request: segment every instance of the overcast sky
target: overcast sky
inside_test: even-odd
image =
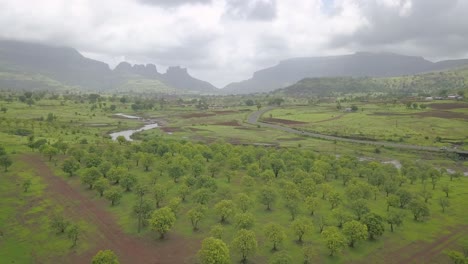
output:
[[[231,82],[250,78],[253,72],[262,68],[275,65],[281,60],[294,57],[334,55],[352,53],[356,51],[387,51],[420,56],[434,60],[452,58],[468,57],[468,0],[39,0],[0,0],[0,38],[23,40],[74,47],[86,56],[107,62],[112,67],[124,60],[134,63],[155,63],[159,72],[164,72],[167,66],[179,65],[188,68],[192,76],[209,81],[220,88]]]

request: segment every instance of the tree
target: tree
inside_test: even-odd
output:
[[[275,175],[275,178],[277,178],[279,174],[279,172],[285,168],[285,166],[283,160],[279,159],[273,159],[270,164],[273,171]]]
[[[207,210],[207,207],[202,205],[197,205],[199,206],[196,206],[187,212],[187,214],[191,222],[192,227],[194,231],[197,231],[199,222],[204,218]]]
[[[104,177],[107,177],[107,175],[109,171],[112,167],[112,164],[110,162],[106,161],[102,162],[98,167],[99,171],[101,172]]]
[[[224,233],[224,227],[220,224],[215,224],[211,229],[209,233],[210,235],[211,236],[215,238],[222,239],[222,237]]]
[[[379,236],[381,236],[385,230],[382,217],[381,216],[374,213],[367,213],[363,218],[362,223],[363,223],[367,226],[369,237],[372,240]]]
[[[270,211],[271,209],[271,205],[275,202],[277,198],[277,194],[275,190],[273,188],[269,187],[263,187],[260,191],[258,195],[258,200],[259,198],[260,203],[267,206],[267,210]]]
[[[441,197],[439,200],[439,204],[441,207],[443,212],[445,212],[445,209],[449,207],[450,207],[450,200],[446,197]]]
[[[361,219],[363,215],[368,213],[370,210],[365,199],[358,199],[350,204],[350,208],[355,214],[357,218],[357,220],[361,220]]]
[[[157,209],[158,208],[160,208],[160,204],[164,201],[167,195],[167,191],[168,191],[166,186],[161,184],[155,184],[153,190],[153,196],[155,200]]]
[[[390,227],[392,233],[394,230],[394,226],[400,226],[403,224],[404,214],[400,211],[394,210],[387,212],[387,216],[386,220]]]
[[[341,251],[346,245],[346,237],[339,231],[337,227],[327,227],[322,233],[323,237],[325,238],[326,246],[330,252],[330,256],[332,256],[337,253]]]
[[[130,173],[126,173],[121,179],[120,182],[120,184],[127,192],[130,191],[137,182],[137,179],[135,175]]]
[[[68,173],[71,178],[75,172],[80,169],[80,165],[78,161],[74,158],[73,157],[66,159],[63,163],[62,170],[67,173]]]
[[[168,173],[171,178],[173,179],[174,183],[177,183],[180,177],[182,177],[185,173],[184,169],[179,165],[181,164],[171,164],[168,169]]]
[[[220,216],[220,221],[221,223],[225,223],[228,218],[234,213],[235,206],[232,200],[221,200],[221,201],[217,203],[214,207],[216,214]]]
[[[110,169],[109,170],[107,173],[107,179],[108,177],[109,181],[113,181],[116,184],[118,184],[123,177],[125,177],[126,174],[128,174],[128,170],[125,168],[121,166],[117,167],[114,167]]]
[[[390,207],[398,207],[400,204],[400,200],[399,196],[392,194],[388,196],[386,200],[387,204],[387,211],[389,211]]]
[[[84,170],[81,176],[81,180],[83,184],[85,184],[89,185],[89,189],[93,189],[93,187],[96,181],[101,177],[102,177],[100,172],[99,172],[97,168],[93,167]]]
[[[353,216],[348,212],[345,210],[341,208],[336,208],[332,210],[333,217],[334,216],[338,222],[338,227],[341,229],[344,223],[349,221],[352,220]]]
[[[159,233],[160,235],[160,239],[164,239],[165,234],[172,228],[175,223],[176,219],[175,215],[171,209],[167,207],[163,207],[154,211],[149,221],[150,223],[151,229]]]
[[[178,195],[181,197],[182,201],[185,201],[187,196],[190,192],[191,191],[189,187],[188,186],[184,184],[184,185],[179,186],[178,190],[177,191]]]
[[[292,222],[291,226],[294,232],[298,238],[297,242],[302,243],[303,241],[303,236],[311,230],[312,228],[311,220],[310,220],[306,218],[298,218]]]
[[[253,201],[247,194],[243,193],[239,194],[236,200],[236,203],[239,208],[243,213],[247,212],[247,210],[253,206]]]
[[[310,264],[314,263],[314,261],[317,255],[317,251],[315,247],[308,245],[310,246],[304,246],[303,249],[304,260],[304,264]]]
[[[425,202],[423,200],[419,199],[414,199],[410,202],[409,206],[409,210],[410,209],[414,216],[414,220],[417,221],[419,221],[428,216],[429,216],[429,208]]]
[[[117,203],[119,202],[123,195],[123,191],[120,187],[116,186],[113,186],[104,191],[104,197],[111,202],[111,206],[113,206]]]
[[[138,219],[138,233],[140,232],[143,225],[144,225],[144,221],[148,221],[147,220],[150,216],[150,214],[153,209],[152,203],[149,200],[141,198],[139,202],[134,206],[133,210]]]
[[[462,253],[458,251],[452,250],[448,251],[447,250],[446,254],[451,260],[454,264],[467,264],[468,262],[468,257]]]
[[[103,195],[105,190],[106,190],[110,187],[110,183],[109,183],[108,179],[104,178],[105,177],[100,177],[94,184],[94,188],[97,190],[101,198]]]
[[[292,263],[292,259],[290,255],[286,254],[288,253],[284,251],[279,251],[281,252],[274,253],[272,257],[270,259],[269,264],[290,264]]]
[[[413,198],[413,197],[412,193],[406,190],[402,189],[399,189],[401,190],[397,191],[396,195],[399,196],[400,204],[400,208],[404,208],[410,203]]]
[[[62,215],[58,214],[55,215],[51,217],[50,226],[56,233],[65,233],[65,232],[67,228],[70,224],[70,222],[65,219]]]
[[[117,256],[116,255],[113,251],[109,250],[101,250],[93,257],[92,262],[92,264],[118,264],[120,263]]]
[[[231,263],[230,258],[230,254],[228,246],[221,240],[213,237],[209,237],[203,240],[201,248],[198,253],[198,257],[201,264],[227,264]]]
[[[29,178],[28,178],[24,180],[22,184],[23,190],[24,192],[28,192],[29,189],[32,183],[31,179]]]
[[[306,209],[311,213],[309,214],[313,216],[315,211],[318,209],[320,204],[318,199],[316,197],[308,196],[310,197],[306,197],[305,202]]]
[[[444,183],[446,184],[442,185],[441,190],[445,193],[447,198],[449,197],[449,193],[451,190],[451,188],[449,184],[448,183]]]
[[[236,214],[234,218],[235,218],[235,222],[236,228],[241,229],[250,229],[253,227],[254,223],[254,216],[250,213],[238,213],[240,214]]]
[[[120,145],[127,143],[127,141],[125,137],[121,135],[117,137],[116,140],[119,144]]]
[[[249,230],[241,229],[236,234],[231,244],[232,248],[236,251],[241,254],[242,258],[241,262],[245,263],[247,262],[247,258],[252,255],[256,252],[258,246],[257,241],[255,237],[255,233],[254,232]]]
[[[206,188],[203,188],[199,189],[193,193],[193,197],[194,201],[198,203],[203,205],[208,203],[212,196],[212,192],[208,189]]]
[[[80,230],[79,226],[75,224],[72,224],[68,226],[67,231],[67,236],[72,242],[72,247],[75,247],[79,238]]]
[[[149,171],[150,166],[154,163],[154,156],[152,154],[148,153],[144,153],[141,158],[141,164],[144,166],[145,170],[145,171]]]
[[[284,229],[281,225],[274,223],[270,223],[265,226],[264,233],[267,240],[271,242],[273,245],[272,251],[276,251],[278,248],[286,238],[286,234]]]
[[[368,236],[367,226],[355,220],[352,220],[343,224],[343,234],[348,238],[349,246],[353,248],[355,243],[361,240],[365,240]]]
[[[49,163],[52,160],[53,156],[57,155],[59,153],[58,149],[50,145],[46,144],[45,144],[41,146],[40,151],[42,153],[46,156],[48,157]]]
[[[13,162],[9,156],[5,155],[1,155],[0,158],[0,165],[4,167],[4,172],[7,172],[8,171],[8,167],[10,167],[13,163]]]
[[[331,209],[333,209],[337,207],[341,202],[341,197],[339,193],[337,192],[333,192],[329,195],[328,199],[331,205]]]
[[[425,203],[427,203],[430,198],[432,198],[432,192],[426,188],[424,188],[421,192],[420,194],[422,198],[423,198]]]

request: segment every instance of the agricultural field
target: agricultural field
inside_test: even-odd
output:
[[[338,110],[335,104],[322,104],[313,106],[301,107],[287,106],[267,112],[263,117],[263,121],[296,127],[302,130],[343,137],[381,141],[396,142],[426,146],[468,148],[468,139],[466,131],[468,126],[467,103],[462,102],[444,101],[445,102],[415,103],[424,106],[416,109],[407,107],[406,104],[368,103],[353,103],[358,109],[352,112],[345,111],[345,106]]]
[[[246,123],[247,118],[257,110],[256,106],[225,104],[217,97],[215,107],[201,109],[195,104],[183,104],[173,100],[143,109],[135,98],[122,99],[109,96],[76,96],[53,98],[47,96],[30,104],[21,101],[18,94],[2,97],[0,117],[0,208],[0,259],[6,263],[89,263],[99,250],[112,250],[122,263],[206,263],[206,256],[212,254],[209,244],[221,243],[218,263],[390,263],[451,263],[447,252],[454,250],[461,252],[468,236],[467,192],[468,178],[463,176],[467,166],[466,162],[444,154],[381,148],[377,152],[375,147],[315,139]],[[425,117],[424,113],[438,111],[464,115],[465,103],[448,109],[444,104],[430,106],[426,109],[411,110],[401,106],[385,106],[378,104],[357,104],[359,111],[352,113],[344,113],[331,104],[306,107],[290,106],[272,109],[263,116],[264,121],[330,134],[347,132],[339,135],[355,135],[359,129],[365,137],[372,135],[378,140],[399,140],[405,133],[428,127],[432,132],[419,132],[403,139],[403,143],[437,146],[446,146],[449,139],[466,143],[466,119],[460,118]],[[114,142],[108,134],[112,132],[138,128],[149,122],[157,122],[161,127],[136,134],[131,142],[121,138]],[[118,113],[139,116],[145,119],[127,119],[114,115]],[[396,119],[399,126],[377,131],[378,125],[391,126]],[[439,120],[436,126],[430,126],[434,119]],[[376,113],[393,113],[386,117]]]

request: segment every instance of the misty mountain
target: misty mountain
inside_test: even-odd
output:
[[[5,40],[0,40],[0,84],[5,88],[38,89],[50,89],[55,90],[62,86],[68,89],[79,89],[85,91],[94,91],[107,92],[131,90],[129,86],[135,84],[137,88],[144,84],[146,92],[151,91],[152,85],[155,92],[167,91],[186,93],[214,93],[219,90],[209,83],[192,77],[186,70],[179,67],[170,67],[166,73],[160,74],[154,64],[140,64],[132,65],[127,62],[121,62],[113,71],[106,63],[86,58],[73,48],[48,46],[47,45]]]
[[[434,63],[421,57],[407,56],[390,53],[377,53],[360,52],[348,55],[321,57],[301,58],[297,58],[281,61],[278,65],[255,72],[252,78],[244,81],[229,84],[221,91],[226,94],[237,94],[259,92],[267,92],[292,85],[297,82],[305,78],[324,77],[387,77],[409,75],[458,67],[464,65],[468,65],[468,60],[459,60],[443,61]]]

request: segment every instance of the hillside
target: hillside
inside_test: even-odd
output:
[[[287,95],[296,97],[309,96],[325,96],[337,94],[372,92],[380,92],[396,94],[403,94],[407,95],[413,93],[419,93],[436,95],[443,90],[452,91],[464,90],[468,88],[468,67],[459,68],[459,69],[437,72],[432,72],[423,74],[397,77],[382,77],[378,78],[366,77],[341,77],[319,78],[307,78],[300,81],[293,85],[276,91],[276,93],[283,93]]]
[[[443,61],[434,63],[421,57],[407,56],[389,53],[373,53],[359,52],[354,54],[348,55],[324,57],[302,58],[298,58],[282,61],[276,66],[261,70],[254,73],[252,78],[241,82],[229,84],[221,91],[226,94],[237,94],[257,92],[267,92],[292,85],[298,81],[307,78],[334,77],[391,77],[407,75],[412,75],[425,72],[443,70],[458,67],[464,65],[468,65],[468,60],[459,60]]]
[[[144,65],[140,64],[132,65],[127,62],[122,62],[113,71],[106,63],[86,58],[73,48],[63,47],[56,47],[39,44],[27,43],[15,41],[0,40],[0,89],[23,89],[30,90],[35,89],[50,90],[77,89],[81,91],[106,92],[146,92],[165,93],[215,93],[218,89],[209,83],[192,77],[187,70],[179,67],[171,67],[164,75],[158,72],[155,65],[151,64]]]

